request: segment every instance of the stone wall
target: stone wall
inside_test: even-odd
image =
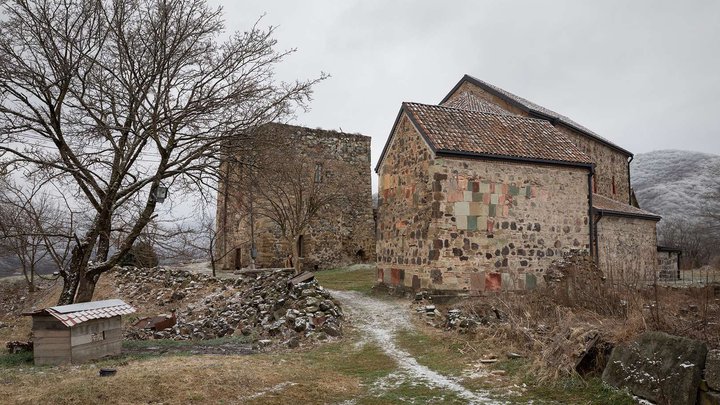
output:
[[[556,128],[574,142],[580,149],[591,157],[596,164],[594,180],[596,193],[624,203],[629,203],[630,195],[629,187],[628,156],[597,141],[561,123],[555,123]],[[481,99],[496,105],[513,114],[524,116],[531,115],[518,107],[466,81],[447,100],[451,100],[463,93],[467,92]]]
[[[630,198],[628,162],[628,156],[599,142],[595,141],[573,129],[564,126],[560,124],[555,127],[570,139],[584,152],[592,158],[596,165],[593,186],[594,192],[601,195],[626,204],[630,204]]]
[[[653,281],[657,267],[657,239],[655,229],[656,221],[638,218],[614,216],[603,216],[597,224],[599,266],[611,283],[620,283],[640,286]]]
[[[657,264],[658,276],[660,280],[679,280],[679,252],[663,250],[658,249],[657,254]]]
[[[267,171],[287,160],[303,159],[309,162],[306,172],[310,182],[319,173],[319,180],[326,183],[328,190],[342,196],[341,200],[326,204],[310,223],[302,238],[304,256],[303,267],[307,269],[323,269],[360,262],[372,262],[375,258],[375,245],[370,164],[370,137],[324,130],[277,124],[265,125],[257,136],[269,141],[268,159],[257,158],[259,170]],[[218,221],[219,229],[225,228],[218,241],[218,257],[223,268],[230,269],[247,266],[250,262],[250,209],[249,199],[254,198],[255,207],[263,203],[260,192],[250,193],[244,179],[248,177],[247,168],[236,164],[232,168],[228,187],[221,185],[218,201]],[[281,235],[279,227],[266,218],[253,214],[257,252],[257,264],[261,267],[275,267],[283,265],[287,256],[291,251],[291,245]],[[229,203],[225,207],[226,194]],[[260,183],[255,187],[265,187]]]
[[[417,289],[480,291],[506,289],[511,290],[533,288],[542,281],[542,274],[553,259],[566,249],[589,247],[589,228],[587,186],[588,169],[494,160],[477,160],[433,157],[428,147],[406,118],[402,117],[380,170],[380,203],[378,213],[378,281],[391,285]]]

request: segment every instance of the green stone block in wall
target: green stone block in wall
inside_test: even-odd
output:
[[[472,195],[472,201],[475,202],[482,202],[483,200],[483,193],[481,192],[473,192]]]
[[[519,187],[515,185],[510,185],[509,188],[509,193],[513,196],[515,196],[519,195]]]
[[[537,287],[537,280],[535,274],[531,273],[526,273],[525,276],[525,283],[526,289],[531,290]]]
[[[476,216],[468,216],[467,219],[467,229],[473,231],[477,230],[477,226],[478,220],[477,222],[478,217]]]
[[[502,273],[501,278],[501,289],[504,290],[514,290],[514,285],[511,274],[506,273]]]
[[[531,192],[531,186],[526,186],[525,189],[525,196],[527,197],[531,197],[532,193]]]
[[[489,211],[488,215],[491,217],[494,217],[496,214],[496,204],[490,204],[489,207]]]

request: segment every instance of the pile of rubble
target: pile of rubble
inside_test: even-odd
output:
[[[447,329],[454,329],[461,333],[465,333],[469,332],[478,325],[488,325],[494,323],[500,323],[506,321],[506,316],[493,306],[486,304],[475,305],[470,308],[461,305],[449,308],[444,311],[440,311],[432,302],[432,298],[422,293],[418,293],[413,306],[417,314],[425,320],[428,325],[435,327]]]
[[[142,307],[141,299],[155,300],[158,305],[168,305],[176,308],[176,324],[171,328],[158,331],[130,328],[125,333],[127,339],[173,339],[177,340],[210,339],[237,334],[253,337],[266,343],[281,342],[295,348],[304,339],[322,340],[342,335],[341,322],[343,315],[341,308],[328,292],[314,280],[295,284],[290,282],[293,273],[282,270],[268,271],[237,279],[218,279],[204,275],[175,270],[159,269],[132,269],[120,269],[118,276],[120,290],[137,306]]]

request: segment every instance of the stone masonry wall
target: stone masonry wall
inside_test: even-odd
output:
[[[542,273],[564,249],[588,247],[589,237],[587,186],[587,169],[490,160],[476,160],[449,158],[432,159],[431,152],[409,122],[403,117],[381,168],[381,197],[378,215],[378,282],[415,289],[483,291],[506,289],[510,290],[533,288],[542,281]]]
[[[594,179],[594,188],[596,193],[601,195],[626,204],[630,204],[630,194],[628,178],[629,174],[628,169],[628,157],[621,153],[603,144],[589,138],[570,128],[558,124],[556,128],[570,139],[584,152],[592,158],[596,165]]]
[[[671,251],[658,251],[657,256],[658,276],[660,280],[675,280],[679,279],[679,253]]]
[[[610,216],[603,216],[598,223],[597,227],[598,239],[599,266],[611,283],[621,283],[629,285],[642,285],[653,280],[657,266],[657,239],[655,229],[656,221],[637,218]]]
[[[414,128],[407,116],[403,115],[391,137],[392,143],[388,148],[379,172],[379,189],[377,217],[377,261],[378,281],[394,285],[402,285],[404,280],[403,270],[399,266],[405,267],[409,266],[418,267],[427,265],[429,261],[427,254],[428,233],[432,217],[432,191],[430,187],[429,168],[433,161],[432,151]]]
[[[580,149],[591,157],[596,164],[595,175],[596,193],[624,203],[629,203],[629,192],[627,156],[573,129],[558,123],[556,128],[571,139]],[[468,82],[464,82],[448,100],[451,100],[464,92],[468,92],[479,98],[496,105],[513,114],[524,116],[530,116],[527,112],[484,90]]]
[[[280,124],[267,124],[260,135],[271,139],[283,139],[294,148],[286,154],[288,159],[299,156],[321,167],[322,181],[343,195],[342,203],[329,204],[311,222],[303,237],[303,268],[311,270],[329,268],[360,262],[370,262],[375,260],[375,245],[370,164],[370,137],[352,134]],[[227,213],[224,212],[224,198],[221,192],[218,201],[218,224],[222,223],[222,215],[226,215],[227,229],[219,239],[219,254],[223,268],[246,267],[250,262],[250,217],[247,201],[249,197],[242,187],[233,187],[230,181]],[[258,254],[256,264],[262,267],[273,267],[282,266],[291,249],[287,241],[283,239],[277,226],[267,219],[254,216],[256,245]],[[236,167],[235,178],[243,178],[242,168]],[[271,164],[260,170],[273,170]],[[308,171],[313,171],[317,167],[310,167]],[[315,176],[311,172],[307,176]]]

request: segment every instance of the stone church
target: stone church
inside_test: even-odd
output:
[[[656,224],[660,217],[634,206],[630,180],[629,165],[633,154],[567,117],[466,74],[438,105],[403,102],[375,171],[379,174],[379,202],[377,214],[377,282],[402,288],[476,293],[484,291],[531,289],[543,282],[543,273],[553,261],[572,249],[588,249],[608,278],[618,282],[643,282],[654,275],[656,266]]]
[[[295,241],[297,255],[290,260],[301,260],[302,269],[313,270],[331,268],[361,262],[375,262],[375,244],[372,199],[370,155],[370,136],[273,123],[261,126],[252,136],[253,147],[240,147],[231,149],[230,157],[221,164],[221,171],[225,174],[220,184],[217,205],[217,235],[215,258],[222,269],[248,268],[253,260],[256,267],[284,267],[294,247],[283,236],[279,225],[266,215],[272,207],[291,212],[302,206],[296,201],[316,199],[321,206]],[[232,159],[236,154],[244,154],[241,159]],[[328,196],[339,197],[323,201]]]

